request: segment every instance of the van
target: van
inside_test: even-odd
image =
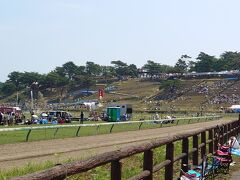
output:
[[[55,119],[61,118],[65,123],[71,123],[71,120],[72,116],[69,112],[63,111],[52,111],[48,112],[48,119],[51,121]]]

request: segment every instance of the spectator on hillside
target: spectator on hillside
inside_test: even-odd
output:
[[[21,119],[24,124],[26,119],[26,118],[24,114],[22,112],[21,117]]]
[[[127,121],[128,119],[128,117],[126,113],[124,114],[123,115],[123,121]]]
[[[83,110],[82,112],[81,110],[80,119],[80,123],[83,124],[84,116]]]
[[[9,114],[5,113],[3,115],[3,121],[5,125],[8,125],[8,115]]]
[[[15,114],[12,112],[11,111],[9,118],[9,124],[12,125],[16,122],[14,122],[15,120]]]
[[[16,114],[15,117],[15,124],[18,124],[22,123],[22,120],[19,114]]]
[[[65,116],[65,122],[67,123],[71,123],[71,119],[68,113],[66,113]]]
[[[3,125],[3,115],[0,111],[0,125]]]

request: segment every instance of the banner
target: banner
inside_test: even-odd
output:
[[[98,93],[99,95],[99,99],[102,99],[104,95],[104,90],[103,89],[99,89]]]

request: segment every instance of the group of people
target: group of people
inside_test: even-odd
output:
[[[223,104],[221,103],[235,104],[240,102],[240,95],[232,94],[231,95],[225,94],[220,94],[216,96],[210,101],[210,104]]]
[[[0,112],[0,125],[8,125],[10,126],[16,124],[20,124],[24,122],[25,118],[26,117],[22,114],[17,114],[16,112],[16,114],[13,112],[6,112],[4,113]]]
[[[239,82],[236,85],[235,81],[228,80],[226,79],[222,79],[224,80],[215,81],[214,83],[210,83],[206,81],[202,81],[201,83],[196,83],[195,85],[191,85],[191,87],[187,87],[187,85],[186,85],[182,87],[175,88],[177,87],[172,87],[162,96],[165,98],[170,99],[183,100],[181,101],[191,100],[191,96],[194,95],[201,94],[205,95],[205,99],[208,104],[215,104],[228,103],[232,104],[240,102],[240,94],[238,94],[238,90],[240,86]],[[230,94],[227,92],[231,92]]]

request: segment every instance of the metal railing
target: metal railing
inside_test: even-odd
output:
[[[164,124],[173,123],[171,124],[179,125],[180,121],[186,121],[186,125],[194,122],[198,122],[201,120],[209,121],[212,120],[216,120],[222,117],[220,116],[202,116],[204,117],[200,117],[180,118],[171,119],[151,120],[132,121],[116,122],[97,123],[93,124],[78,124],[64,125],[60,125],[40,126],[23,127],[15,128],[0,128],[0,132],[20,131],[28,131],[26,136],[25,141],[28,141],[32,131],[34,130],[51,129],[55,129],[53,136],[53,138],[55,138],[57,134],[59,129],[77,127],[77,129],[75,134],[76,138],[79,135],[81,128],[86,127],[96,127],[96,132],[99,132],[100,127],[103,126],[110,126],[109,131],[109,133],[112,133],[114,127],[118,125],[122,125],[126,124],[130,125],[135,124],[139,124],[138,129],[139,130],[141,130],[143,124],[153,124],[160,125],[162,128]]]

